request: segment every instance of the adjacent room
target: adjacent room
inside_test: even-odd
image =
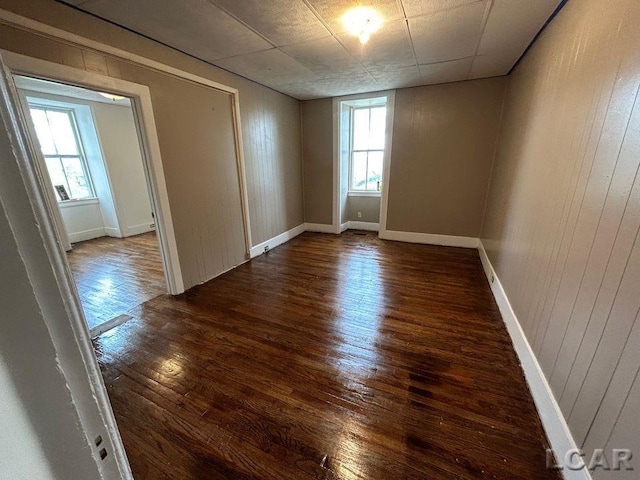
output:
[[[107,328],[131,318],[126,312],[146,301],[167,292],[144,164],[131,100],[126,97],[18,75],[15,80],[26,116],[31,121],[28,125],[33,141],[42,153],[40,170],[54,210],[55,225],[73,275],[88,326],[93,336]]]
[[[636,0],[179,0],[0,0],[0,155],[0,407],[0,480],[403,479],[638,480],[640,452],[640,3]]]

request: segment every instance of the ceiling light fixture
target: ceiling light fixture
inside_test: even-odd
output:
[[[374,8],[368,7],[357,7],[346,12],[343,18],[343,22],[348,32],[359,37],[360,41],[363,45],[366,44],[372,34],[378,30],[382,24],[382,18]]]
[[[115,102],[116,101],[125,99],[126,97],[119,95],[108,93],[102,92],[98,92],[100,95],[111,100]]]

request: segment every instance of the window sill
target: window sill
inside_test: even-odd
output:
[[[379,197],[381,196],[381,192],[377,191],[349,191],[347,195],[350,196],[374,197]]]
[[[94,197],[95,198],[90,198],[78,200],[74,200],[58,201],[58,206],[61,208],[66,208],[79,206],[90,205],[99,203],[99,199]]]

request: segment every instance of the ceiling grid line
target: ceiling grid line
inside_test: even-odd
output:
[[[151,0],[57,0],[76,8],[283,93],[302,100],[506,75],[563,0],[402,0],[282,0],[267,2],[263,0],[174,0],[165,3]],[[343,27],[343,15],[358,7],[371,7],[382,17],[382,26],[363,43]]]

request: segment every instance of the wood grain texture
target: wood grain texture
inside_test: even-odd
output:
[[[640,99],[640,29],[640,3],[633,0],[610,2],[588,0],[567,3],[511,76],[493,173],[482,240],[579,446],[584,446],[588,457],[594,448],[627,448],[640,452],[640,425],[630,421],[630,395],[640,371],[639,297],[640,285]],[[637,478],[637,473],[598,473],[596,478]],[[614,439],[632,439],[624,445]]]
[[[136,318],[99,337],[94,344],[136,479],[468,479],[473,478],[530,479],[557,478],[556,472],[545,469],[545,441],[537,414],[507,333],[483,273],[477,251],[383,241],[369,233],[351,231],[339,236],[307,233],[177,298],[163,295],[130,312]]]
[[[72,250],[66,254],[77,288],[88,325],[90,329],[128,311],[150,299],[167,292],[166,285],[156,233],[151,232],[141,235],[124,238],[103,237],[74,244]]]

